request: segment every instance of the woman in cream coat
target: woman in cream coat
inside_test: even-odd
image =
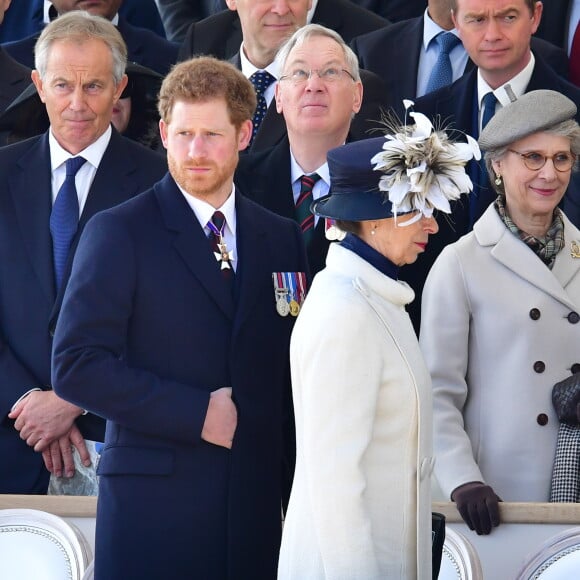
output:
[[[572,101],[553,91],[532,91],[498,112],[482,133],[479,144],[487,150],[486,161],[499,196],[475,225],[473,232],[444,249],[431,270],[423,294],[421,346],[433,380],[435,468],[436,479],[447,498],[454,499],[467,524],[479,534],[489,533],[492,527],[499,524],[498,501],[548,502],[559,424],[551,400],[553,385],[580,369],[580,253],[580,231],[556,208],[567,188],[579,141],[580,130],[573,120],[577,108]],[[553,251],[535,250],[521,239],[526,233],[534,235],[540,249],[545,241],[557,248]]]
[[[312,205],[316,214],[337,220],[338,228],[349,232],[341,242],[330,246],[326,268],[316,276],[295,327],[291,341],[291,364],[297,440],[296,472],[283,532],[278,579],[315,580],[431,579],[431,514],[430,487],[432,430],[430,380],[405,306],[415,297],[411,288],[397,280],[398,266],[415,261],[438,226],[433,217],[412,211],[394,218],[395,209],[376,186],[380,177],[369,162],[386,141],[383,137],[345,145],[327,154],[333,192]]]

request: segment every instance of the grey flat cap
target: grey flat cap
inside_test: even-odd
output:
[[[503,147],[535,133],[540,132],[566,120],[575,119],[577,108],[573,101],[559,92],[550,90],[535,90],[525,94],[507,106],[502,108],[493,116],[480,135],[479,144],[483,150],[491,150]]]

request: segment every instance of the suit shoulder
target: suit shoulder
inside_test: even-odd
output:
[[[0,147],[0,164],[5,166],[17,161],[18,159],[32,148],[38,144],[42,137],[42,135],[37,135],[15,143]]]
[[[332,9],[339,11],[345,20],[349,21],[351,26],[363,27],[367,29],[365,32],[369,32],[381,28],[390,23],[390,21],[374,12],[356,4],[349,0],[332,0]]]
[[[411,19],[388,24],[380,29],[374,30],[358,36],[353,39],[352,47],[358,55],[358,51],[365,52],[371,50],[377,50],[382,48],[386,45],[390,45],[395,40],[409,33],[412,28],[416,25],[416,21],[421,21],[423,17]]]
[[[277,229],[282,228],[287,228],[292,230],[299,231],[299,227],[294,220],[281,216],[260,205],[245,195],[243,191],[238,191],[244,199],[243,203],[247,204],[246,207],[246,211],[255,215],[255,218],[262,224],[271,228]]]

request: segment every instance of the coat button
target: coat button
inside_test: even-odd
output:
[[[580,320],[580,316],[577,312],[573,311],[571,312],[570,312],[568,316],[567,315],[568,321],[572,324],[577,324]]]
[[[532,308],[529,313],[530,318],[533,320],[537,320],[540,318],[541,314],[540,310],[537,308]]]
[[[571,368],[571,373],[574,374],[580,372],[580,363],[574,363]]]
[[[543,373],[545,369],[545,363],[542,361],[536,361],[533,366],[534,371],[537,373]]]
[[[537,417],[537,423],[541,426],[546,426],[549,420],[548,417],[545,413],[540,413]]]

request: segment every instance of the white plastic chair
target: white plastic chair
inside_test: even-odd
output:
[[[6,580],[81,580],[92,557],[89,545],[80,531],[59,517],[43,511],[28,509],[0,509],[0,578]]]
[[[475,549],[469,540],[460,533],[448,527],[446,529],[446,536],[443,548],[443,553],[441,567],[438,580],[483,580],[483,575],[479,557]]]
[[[528,559],[526,563],[518,574],[517,580],[568,580],[580,578],[580,527],[575,527],[557,534],[546,541],[539,550],[533,553]]]

